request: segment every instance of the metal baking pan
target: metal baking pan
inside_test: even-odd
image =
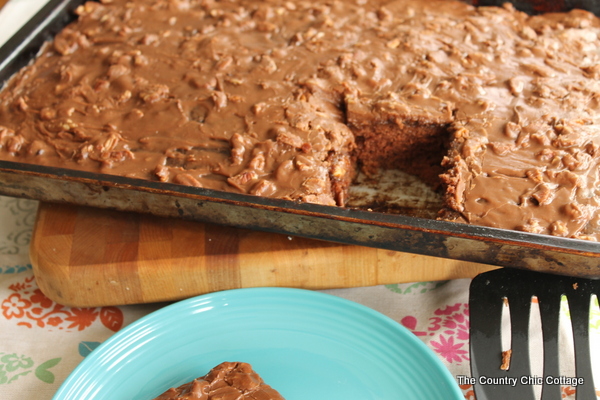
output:
[[[460,224],[413,216],[310,204],[301,204],[285,200],[266,198],[107,175],[5,161],[0,161],[0,194],[52,202],[58,202],[145,213],[168,217],[181,218],[331,241],[467,261],[587,278],[600,278],[600,243]],[[84,0],[52,0],[0,49],[0,85],[35,57],[41,46],[74,18],[72,12]]]

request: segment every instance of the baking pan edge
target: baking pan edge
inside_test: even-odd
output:
[[[186,219],[310,238],[473,262],[587,278],[600,278],[600,243],[468,225],[457,223],[312,204],[305,204],[279,199],[273,199],[128,178],[3,161],[0,161],[0,194],[46,201],[91,206],[108,209],[146,213],[158,216]]]

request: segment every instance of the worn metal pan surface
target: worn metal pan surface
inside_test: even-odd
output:
[[[59,202],[146,213],[162,216],[182,218],[319,239],[413,253],[579,277],[600,278],[600,243],[452,223],[411,215],[307,204],[163,183],[139,180],[122,177],[5,161],[0,161],[0,194],[52,202]],[[0,85],[35,56],[44,42],[52,38],[57,32],[74,18],[72,11],[84,0],[52,0],[0,49]]]

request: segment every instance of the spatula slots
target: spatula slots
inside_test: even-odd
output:
[[[504,268],[483,273],[474,278],[470,287],[469,303],[470,311],[470,352],[472,377],[476,378],[475,393],[477,400],[536,399],[534,386],[541,385],[541,400],[562,400],[561,385],[576,386],[576,400],[588,400],[597,398],[594,384],[590,348],[590,307],[593,296],[600,297],[600,281],[538,273],[530,271]],[[573,335],[575,376],[562,376],[560,365],[570,360],[560,360],[559,329],[561,310],[561,300],[563,296],[567,299]],[[538,301],[543,341],[543,376],[534,376],[530,356],[530,321],[533,298]],[[510,358],[506,370],[501,369],[503,352],[502,343],[502,314],[507,302],[510,311]]]

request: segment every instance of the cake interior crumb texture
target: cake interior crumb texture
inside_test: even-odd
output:
[[[380,170],[398,169],[418,177],[444,199],[436,218],[484,226],[592,240],[600,238],[598,214],[599,192],[600,20],[585,10],[530,16],[511,7],[476,7],[456,1],[386,0],[109,0],[86,3],[75,10],[79,18],[44,47],[35,61],[11,78],[0,93],[0,159],[24,162],[334,206],[347,206],[349,189],[358,173],[375,178]]]

